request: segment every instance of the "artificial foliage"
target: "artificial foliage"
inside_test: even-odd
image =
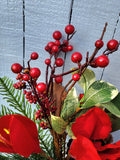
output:
[[[45,51],[48,52],[48,57],[45,61],[46,69],[45,78],[45,82],[40,82],[39,78],[41,75],[42,70],[36,67],[31,68],[31,61],[34,61],[39,58],[39,54],[35,52],[31,53],[30,58],[27,62],[26,66],[23,66],[17,62],[11,65],[12,72],[16,74],[16,78],[17,82],[15,84],[9,77],[4,77],[0,78],[0,93],[7,102],[8,106],[1,105],[0,120],[0,159],[13,160],[15,159],[20,160],[39,160],[37,159],[46,160],[86,160],[90,159],[105,160],[120,160],[120,141],[113,143],[113,139],[111,133],[113,131],[120,130],[120,94],[117,88],[110,83],[100,80],[96,80],[95,74],[92,68],[104,68],[108,66],[110,62],[110,57],[115,55],[110,55],[119,49],[119,40],[112,39],[107,42],[105,50],[104,50],[99,57],[97,54],[101,48],[105,46],[103,39],[107,26],[106,22],[101,35],[95,43],[95,49],[91,55],[87,51],[85,62],[83,62],[83,55],[79,52],[73,52],[71,56],[71,61],[77,66],[71,67],[69,71],[64,71],[61,73],[56,72],[56,69],[60,67],[64,67],[64,61],[61,57],[61,55],[65,56],[73,51],[73,47],[70,43],[70,41],[76,32],[74,26],[70,24],[65,27],[66,38],[62,40],[63,34],[59,31],[53,31],[53,37],[54,41],[50,41],[45,47]],[[71,75],[71,79],[63,86],[64,77],[69,74]],[[75,87],[75,83],[84,91],[78,95]]]

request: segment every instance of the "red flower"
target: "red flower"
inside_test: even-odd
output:
[[[109,133],[111,130],[111,122],[109,116],[101,109],[96,107],[91,109],[86,113],[77,118],[76,119],[75,123],[71,126],[73,127],[71,128],[75,136],[77,137],[77,135],[82,135],[93,140],[94,138],[94,140],[99,139],[104,139],[108,137]]]
[[[120,141],[116,142],[118,143],[110,144],[108,144],[97,148],[97,150],[99,154],[99,156],[100,156],[102,160],[120,160]]]
[[[92,142],[87,138],[83,136],[79,135],[78,134],[77,139],[73,140],[72,144],[70,148],[69,152],[75,160],[101,160],[97,152],[97,151],[94,146]]]
[[[103,139],[103,140],[107,138],[108,137],[111,130],[111,124],[109,116],[101,109],[96,107],[91,109],[88,112],[81,116],[77,118],[76,119],[75,123],[73,123],[72,128],[71,128],[74,134],[77,138],[78,139],[73,140],[69,152],[73,158],[74,158],[77,160],[89,160],[87,159],[94,160],[118,160],[116,159],[120,158],[120,141],[114,144],[110,144],[104,145],[102,146],[101,140]]]
[[[29,157],[31,153],[40,153],[41,151],[40,146],[39,148],[39,143],[38,134],[36,126],[34,122],[28,118],[24,116],[18,115],[5,115],[7,116],[0,117],[0,152],[13,153],[17,153],[25,157]]]

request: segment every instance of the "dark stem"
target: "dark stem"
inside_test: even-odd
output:
[[[79,67],[77,68],[76,68],[72,70],[65,72],[61,74],[51,76],[54,77],[52,78],[63,76],[71,73],[76,71],[80,69]]]
[[[83,74],[89,65],[90,63],[94,58],[98,52],[99,50],[99,48],[95,48],[95,49],[92,55],[88,60],[88,57],[87,57],[88,61],[87,59],[87,62],[82,65],[80,70],[81,76]],[[102,40],[106,30],[107,24],[106,22],[102,33],[102,34],[100,38]],[[73,83],[71,85],[68,89],[67,93],[68,95],[68,93],[76,83],[74,80]],[[88,54],[87,52],[87,56],[88,56]]]

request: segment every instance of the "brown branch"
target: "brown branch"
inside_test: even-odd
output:
[[[106,22],[101,36],[100,39],[101,41],[103,38],[104,34],[106,31],[106,30],[108,23]]]
[[[69,74],[78,70],[79,70],[79,66],[78,68],[73,69],[67,72],[61,73],[63,74],[54,75],[52,76],[53,78],[63,76]]]
[[[98,52],[99,50],[100,49],[96,47],[94,50],[93,54],[92,55],[88,60],[88,62],[84,63],[81,67],[81,72],[80,70],[81,74],[82,75],[89,65],[90,63],[94,58]],[[102,40],[106,30],[107,24],[106,22],[103,30],[102,33],[102,34],[100,38]],[[67,95],[68,93],[76,83],[77,82],[73,82],[71,86],[69,88],[67,92]],[[87,54],[88,56],[88,53]]]
[[[40,155],[45,157],[49,160],[55,160],[50,157],[42,150],[40,154]]]

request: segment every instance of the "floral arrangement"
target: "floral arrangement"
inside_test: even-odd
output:
[[[54,41],[49,42],[45,48],[48,53],[49,58],[45,60],[46,67],[45,82],[38,82],[42,71],[38,68],[31,68],[30,62],[39,58],[38,53],[34,52],[31,55],[26,67],[21,66],[21,64],[17,63],[12,64],[11,69],[17,75],[16,79],[19,81],[13,85],[13,81],[6,77],[0,78],[0,93],[15,110],[15,111],[8,107],[2,106],[0,121],[0,151],[5,153],[0,155],[3,159],[8,157],[14,159],[28,159],[35,160],[39,159],[46,160],[86,160],[90,159],[101,160],[120,160],[120,141],[113,143],[111,132],[120,129],[120,94],[117,88],[110,83],[100,80],[95,80],[95,73],[87,67],[94,68],[98,68],[96,67],[104,68],[109,65],[109,60],[108,56],[119,49],[119,42],[114,39],[109,40],[106,45],[107,47],[101,55],[97,56],[98,51],[104,46],[103,38],[107,25],[105,22],[105,26],[101,35],[100,39],[95,42],[95,48],[91,57],[87,51],[85,63],[82,62],[82,54],[79,52],[72,53],[71,60],[77,66],[69,70],[69,71],[57,74],[56,69],[64,65],[64,60],[59,56],[73,50],[73,46],[69,44],[71,39],[76,32],[74,26],[70,24],[65,27],[66,39],[62,42],[62,33],[59,31],[54,31],[53,35]],[[63,86],[62,84],[64,75],[65,76],[69,74],[71,74],[71,78],[67,84]],[[82,88],[84,93],[77,94],[75,86],[76,82]],[[35,109],[30,105],[35,103]]]

